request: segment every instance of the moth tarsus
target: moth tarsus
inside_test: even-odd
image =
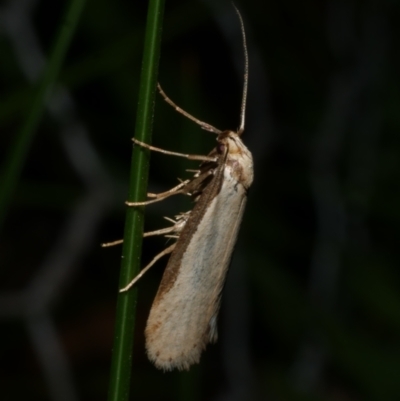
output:
[[[102,247],[109,247],[119,245],[123,243],[123,240],[121,239],[122,240],[118,240],[106,243],[102,243],[101,246]]]

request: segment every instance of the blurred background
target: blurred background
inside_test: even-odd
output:
[[[398,258],[400,211],[400,114],[398,1],[384,0],[235,1],[246,26],[250,63],[250,76],[245,143],[254,154],[255,176],[223,298],[219,322],[219,341],[204,352],[200,364],[184,374],[159,372],[145,357],[143,330],[166,261],[160,262],[140,281],[132,372],[132,400],[221,400],[326,401],[399,400],[400,388],[400,281]],[[56,87],[49,96],[45,114],[34,134],[8,209],[1,227],[0,254],[0,386],[3,400],[95,401],[107,398],[121,248],[102,249],[99,244],[122,237],[142,53],[147,0],[87,1]],[[243,53],[239,21],[229,1],[166,1],[159,79],[168,95],[189,113],[221,129],[237,129],[243,81]],[[45,63],[68,2],[44,0],[3,0],[0,4],[0,159],[6,160],[31,107],[35,86]],[[157,96],[154,120],[153,145],[186,153],[208,154],[216,139],[176,112]],[[189,175],[185,170],[196,168],[197,163],[154,153],[151,158],[149,192],[165,191]],[[146,231],[168,226],[163,218],[191,209],[189,200],[178,197],[147,207]],[[165,238],[144,240],[143,265],[166,246]]]

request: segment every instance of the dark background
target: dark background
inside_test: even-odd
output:
[[[398,266],[400,179],[399,4],[389,0],[236,1],[246,25],[250,62],[250,80],[246,131],[242,138],[255,157],[255,176],[223,299],[219,323],[219,341],[204,352],[200,364],[187,373],[163,373],[152,366],[145,356],[143,329],[165,262],[157,264],[140,283],[132,373],[132,400],[325,400],[329,401],[398,400],[400,392],[400,280]],[[103,401],[107,396],[121,248],[102,249],[99,244],[122,236],[143,41],[147,1],[88,0],[62,71],[59,84],[35,135],[1,233],[0,250],[0,400]],[[169,0],[166,4],[159,78],[169,96],[187,111],[221,129],[237,129],[243,77],[243,54],[238,19],[229,2]],[[3,160],[30,108],[33,90],[44,61],[43,55],[48,55],[67,2],[46,0],[13,0],[0,2],[0,156]],[[207,154],[215,144],[215,138],[175,112],[157,96],[153,140],[154,145],[181,152]],[[152,154],[149,192],[164,191],[190,175],[183,170],[197,167],[195,162]],[[153,230],[168,225],[161,216],[172,216],[191,207],[187,200],[179,197],[147,207],[146,230]],[[165,247],[165,238],[145,239],[142,258],[144,264]]]

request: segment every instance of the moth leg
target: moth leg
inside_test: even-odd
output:
[[[194,178],[196,178],[196,174],[195,176],[189,179],[184,181],[179,178],[178,177],[179,184],[175,187],[172,188],[167,191],[158,193],[159,194],[154,194],[151,192],[147,192],[147,197],[150,198],[157,198],[164,197],[164,195],[171,194],[179,189],[184,187],[185,185],[189,184],[189,182],[193,181]]]
[[[154,257],[152,261],[144,268],[143,268],[137,276],[127,285],[119,290],[120,293],[128,291],[151,267],[162,257],[170,253],[174,250],[176,243],[174,243]]]
[[[179,223],[175,222],[175,225],[170,227],[149,232],[143,234],[143,237],[147,237],[159,235],[163,235],[167,234],[171,232],[177,231],[181,231],[181,229],[179,229],[175,226]]]
[[[112,242],[103,243],[102,242],[101,247],[109,247],[121,244],[123,243],[123,242],[122,238],[121,240],[112,241]]]
[[[186,212],[187,213],[182,213],[176,216],[176,221],[168,217],[163,217],[168,221],[170,221],[174,225],[169,227],[161,229],[143,233],[143,238],[153,236],[160,235],[164,235],[168,238],[179,238],[179,235],[171,236],[165,235],[174,232],[179,233],[183,228],[188,218],[190,213]],[[111,242],[101,244],[101,247],[110,247],[124,243],[122,239]]]
[[[216,162],[218,158],[214,157],[207,156],[201,155],[195,155],[185,154],[177,152],[174,152],[155,147],[151,145],[149,145],[134,138],[132,138],[132,141],[139,146],[147,149],[169,155],[181,157],[186,158],[190,160],[207,161],[212,162]]]
[[[176,221],[171,218],[170,218],[166,216],[164,216],[164,219],[175,224],[176,224]],[[176,217],[180,217],[178,216],[180,215],[176,216]]]
[[[173,227],[170,227],[153,231],[149,232],[143,233],[143,238],[151,236],[162,235],[167,234],[172,231],[174,231],[175,226],[171,226]],[[101,247],[109,247],[122,244],[123,242],[122,238],[121,240],[118,240],[101,244]]]
[[[174,231],[175,226],[171,226],[173,227],[170,227],[153,231],[149,232],[143,233],[143,238],[151,236],[162,235],[167,234],[170,232]],[[109,247],[122,244],[123,242],[122,238],[121,240],[117,240],[112,242],[104,243],[101,244],[101,247]]]
[[[126,201],[125,204],[132,207],[139,206],[144,206],[161,201],[172,195],[182,194],[192,196],[195,189],[209,176],[214,174],[214,171],[211,169],[201,174],[196,173],[196,175],[190,179],[181,182],[181,183],[169,190],[158,194],[148,193],[147,196],[155,199],[137,202],[132,202]]]
[[[179,190],[189,183],[191,180],[192,179],[188,179],[186,180],[181,182],[176,186],[167,191],[160,193],[156,194],[152,193],[148,193],[147,196],[153,198],[164,198],[168,196],[172,195]]]
[[[162,193],[156,194],[151,193],[147,195],[155,199],[137,202],[132,202],[126,201],[125,204],[132,207],[139,206],[143,206],[161,201],[165,199],[170,196],[179,194],[183,193],[184,194],[189,194],[185,191],[182,189],[192,181],[193,180],[186,180],[169,190]]]
[[[169,194],[163,197],[158,198],[150,200],[138,202],[132,202],[126,201],[125,203],[126,205],[131,207],[144,206],[161,201],[167,198],[167,197],[181,193],[182,193],[182,190],[180,190]]]
[[[175,110],[189,119],[193,121],[197,124],[200,125],[201,128],[205,130],[216,134],[220,134],[222,131],[214,127],[213,126],[198,119],[182,109],[173,102],[165,93],[162,89],[159,83],[157,85],[159,91],[161,95],[168,104],[172,106]]]

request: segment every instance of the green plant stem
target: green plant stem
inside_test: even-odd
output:
[[[164,0],[150,0],[148,12],[144,48],[135,131],[135,137],[143,142],[150,143],[151,137],[152,121],[158,64],[160,49],[164,4]],[[126,401],[129,396],[131,369],[131,359],[133,343],[137,294],[137,289],[133,288],[118,295],[116,322],[109,393],[108,401]],[[124,287],[138,273],[140,265],[144,217],[144,207],[139,208],[127,208],[120,278],[120,287]],[[136,146],[133,150],[130,180],[129,201],[138,201],[146,198],[149,156],[149,151]]]
[[[32,140],[37,127],[43,114],[45,103],[58,76],[74,33],[86,0],[71,0],[69,4],[55,40],[47,66],[39,83],[33,101],[32,105],[25,121],[20,130],[5,159],[2,176],[2,181],[0,187],[0,228],[4,221],[6,213],[22,170]]]

